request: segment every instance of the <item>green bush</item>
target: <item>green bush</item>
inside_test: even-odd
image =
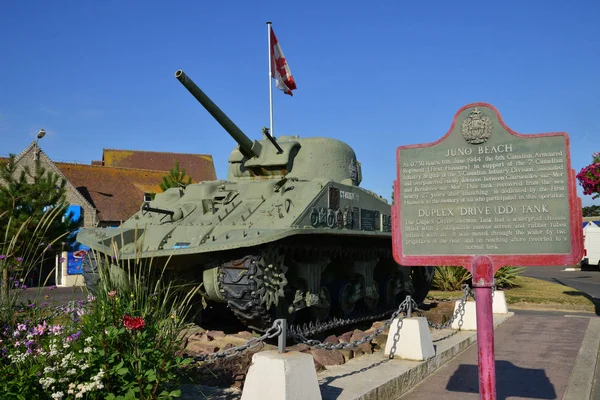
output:
[[[471,273],[465,268],[457,266],[437,266],[435,272],[432,285],[432,290],[453,291],[462,290],[462,286],[470,281],[471,277]]]
[[[161,268],[153,268],[152,261],[136,260],[120,262],[115,257],[111,260],[106,256],[95,254],[100,280],[88,313],[82,317],[81,330],[88,337],[93,337],[93,347],[101,349],[92,360],[95,369],[105,371],[103,396],[107,399],[134,398],[152,399],[180,397],[180,390],[173,388],[182,376],[184,366],[190,363],[192,359],[184,359],[178,355],[182,342],[180,334],[188,325],[186,321],[191,308],[191,300],[197,293],[199,286],[184,285],[176,286],[164,276],[166,265]],[[115,268],[119,268],[119,273],[115,273]]]
[[[456,291],[461,290],[464,284],[471,284],[472,276],[468,270],[462,267],[454,266],[437,266],[432,285],[432,290],[449,291]],[[511,288],[517,286],[518,278],[525,269],[524,267],[504,266],[497,271],[494,277],[497,289]]]
[[[505,266],[501,268],[496,272],[495,276],[496,286],[498,289],[509,288],[518,286],[518,278],[525,269],[524,267]]]

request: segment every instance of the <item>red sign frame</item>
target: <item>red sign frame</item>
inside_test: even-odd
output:
[[[502,127],[510,134],[522,138],[534,138],[558,136],[564,136],[566,143],[566,155],[569,214],[569,221],[571,236],[571,252],[567,254],[499,254],[482,256],[490,259],[493,266],[494,272],[503,266],[534,266],[573,265],[579,263],[583,256],[583,236],[581,199],[577,196],[576,187],[575,171],[571,168],[570,141],[567,132],[557,132],[533,134],[521,134],[514,131],[505,124],[498,110],[490,104],[481,102],[467,104],[456,112],[449,130],[443,137],[432,143],[398,146],[397,151],[397,178],[394,182],[394,198],[398,200],[392,205],[392,235],[393,255],[396,262],[401,265],[420,266],[462,266],[471,270],[476,258],[482,255],[404,255],[402,245],[402,223],[401,216],[402,205],[400,187],[399,183],[401,170],[400,153],[401,149],[418,148],[424,148],[436,145],[448,138],[454,129],[457,119],[462,112],[469,108],[476,107],[486,107],[493,111]]]

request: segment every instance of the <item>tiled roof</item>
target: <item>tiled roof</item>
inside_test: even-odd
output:
[[[56,162],[56,166],[65,176],[69,181],[98,211],[98,217],[100,221],[124,221],[138,211],[143,201],[144,192],[162,192],[159,186],[165,171],[118,168]]]
[[[103,149],[103,155],[102,159],[105,167],[135,168],[152,170],[169,171],[174,167],[175,161],[179,161],[180,169],[185,168],[187,176],[190,176],[195,182],[210,180],[217,180],[212,155],[161,152],[109,149]]]

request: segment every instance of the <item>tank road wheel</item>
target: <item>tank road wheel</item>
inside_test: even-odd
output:
[[[383,305],[382,309],[387,310],[393,308],[397,306],[397,296],[395,292],[397,285],[397,280],[393,278],[389,278],[384,280],[383,288],[381,294]]]
[[[333,312],[342,316],[346,317],[350,315],[354,312],[356,304],[354,300],[355,289],[353,283],[348,281],[344,281],[338,282],[331,287],[331,293],[333,294],[332,299]]]
[[[411,267],[411,279],[414,290],[412,297],[417,304],[421,304],[425,299],[432,285],[433,280],[435,272],[435,266],[418,266],[416,267]]]
[[[320,304],[309,308],[310,314],[312,320],[321,321],[325,321],[329,317],[331,309],[331,295],[329,290],[325,286],[321,286],[319,296]]]
[[[375,291],[379,296],[378,298],[366,297],[363,299],[366,309],[370,312],[374,312],[378,311],[379,302],[381,295],[379,291],[379,286],[375,280],[373,280],[373,286]]]

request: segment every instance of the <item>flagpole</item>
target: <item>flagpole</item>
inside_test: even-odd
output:
[[[269,88],[270,110],[270,135],[274,137],[273,126],[273,107],[272,84],[272,78],[271,74],[272,62],[271,51],[272,47],[271,40],[271,22],[267,22],[268,28],[268,39],[269,69],[268,67],[269,75]]]

